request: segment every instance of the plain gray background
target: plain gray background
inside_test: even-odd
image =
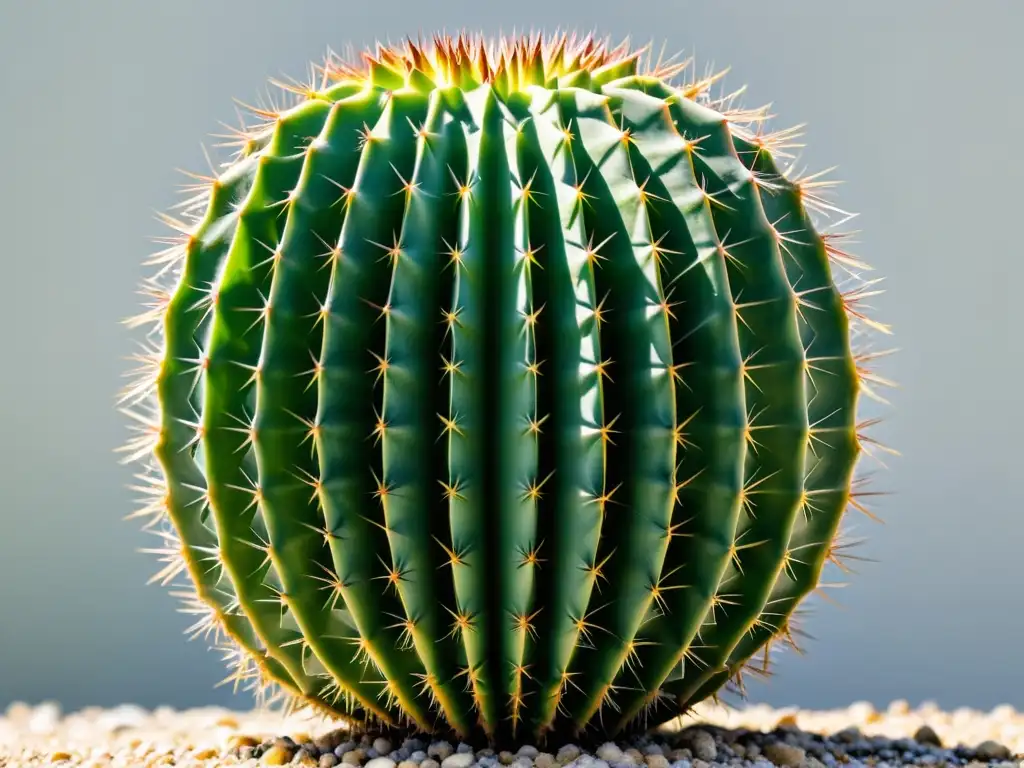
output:
[[[1024,710],[1024,598],[1021,418],[1024,173],[1021,30],[1024,18],[1020,0],[901,0],[730,2],[571,0],[358,2],[3,0],[0,4],[0,481],[0,701],[57,699],[68,708],[119,703],[248,706],[251,700],[212,685],[224,675],[218,656],[181,634],[189,620],[160,586],[144,586],[156,562],[136,549],[153,543],[122,517],[131,510],[130,469],[119,466],[113,450],[126,437],[125,421],[112,407],[133,338],[118,322],[135,311],[142,259],[165,232],[152,215],[178,200],[173,187],[187,180],[174,169],[206,170],[199,143],[235,119],[232,97],[253,102],[270,76],[302,75],[326,51],[419,32],[570,28],[694,54],[702,65],[731,66],[727,85],[748,84],[747,106],[773,102],[777,127],[808,122],[803,162],[815,170],[838,164],[839,203],[860,214],[857,251],[887,280],[874,316],[894,325],[899,352],[882,371],[901,382],[877,436],[902,452],[876,484],[894,493],[875,506],[887,524],[859,523],[853,533],[869,537],[859,554],[871,558],[836,596],[842,608],[817,599],[808,656],[782,658],[773,682],[752,687],[753,701],[830,708],[863,698],[881,706],[894,698],[987,708],[1006,702]]]

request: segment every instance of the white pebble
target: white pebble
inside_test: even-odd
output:
[[[1003,705],[998,705],[992,709],[989,715],[994,721],[1001,722],[1009,722],[1015,719],[1018,716],[1015,710],[1010,704],[1001,704]]]
[[[599,747],[596,752],[597,757],[608,762],[616,762],[622,760],[622,753],[620,748],[613,742],[606,742]]]
[[[61,715],[61,709],[55,702],[46,702],[34,708],[28,720],[28,729],[30,733],[42,735],[53,733],[56,729],[60,721]]]
[[[396,768],[396,763],[391,759],[387,757],[378,757],[370,760],[365,764],[364,768]]]
[[[145,723],[147,716],[147,711],[135,705],[122,705],[102,713],[97,723],[100,729],[110,731],[126,728],[137,727]]]
[[[871,703],[864,701],[859,701],[852,704],[847,708],[847,712],[852,720],[861,724],[866,723],[871,715],[875,714],[875,709]]]
[[[910,713],[911,709],[909,703],[906,699],[897,699],[890,702],[887,712],[891,715],[900,716],[904,716]]]
[[[555,757],[556,761],[564,764],[575,760],[580,754],[580,750],[578,746],[574,744],[567,744],[560,747]]]
[[[475,761],[475,757],[472,752],[464,752],[450,755],[443,760],[441,764],[441,768],[469,768]]]

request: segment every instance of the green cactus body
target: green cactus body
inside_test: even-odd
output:
[[[638,52],[563,37],[486,43],[462,37],[378,51],[362,68],[331,63],[320,87],[296,88],[299,102],[240,134],[239,154],[218,177],[201,180],[148,287],[154,305],[136,320],[157,332],[127,397],[143,427],[129,458],[150,458],[143,489],[166,543],[164,581],[186,574],[197,624],[235,659],[235,680],[276,687],[291,701],[361,721],[495,739],[589,732],[619,734],[674,718],[753,666],[752,656],[790,635],[794,612],[832,558],[840,519],[856,498],[852,472],[862,448],[855,407],[868,373],[851,348],[852,323],[865,319],[833,281],[833,266],[853,264],[811,221],[822,204],[813,182],[788,179],[775,162],[786,134],[759,134],[760,112],[732,110],[704,98],[713,80],[676,85],[677,67],[640,68]]]

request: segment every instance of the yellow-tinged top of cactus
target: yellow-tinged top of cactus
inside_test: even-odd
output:
[[[640,61],[649,48],[633,48],[627,40],[615,46],[593,36],[558,33],[551,35],[532,34],[491,38],[478,34],[461,33],[456,36],[434,35],[427,43],[410,40],[396,45],[378,43],[373,51],[367,50],[343,58],[331,53],[321,68],[322,83],[319,89],[313,85],[289,86],[289,90],[312,98],[329,85],[344,82],[364,82],[391,89],[420,86],[472,88],[483,83],[493,84],[500,93],[514,92],[533,85],[550,87],[560,82],[594,79],[606,81],[641,73]],[[688,63],[659,63],[642,69],[643,73],[655,77],[669,78],[686,68]]]

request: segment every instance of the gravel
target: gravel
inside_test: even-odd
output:
[[[572,743],[520,744],[512,751],[497,751],[422,737],[405,739],[353,732],[317,718],[300,715],[285,717],[273,711],[236,712],[216,707],[179,711],[164,707],[149,711],[129,705],[110,709],[90,708],[65,715],[55,703],[11,705],[0,719],[0,768],[17,768],[41,765],[138,768],[292,765],[330,768],[349,765],[364,768],[673,768],[867,768],[896,768],[900,766],[1024,768],[1024,715],[1005,705],[987,712],[965,709],[943,711],[928,702],[915,709],[899,700],[881,712],[862,702],[841,710],[818,711],[775,709],[760,705],[734,709],[711,705],[699,707],[693,716],[646,737],[583,747]]]

